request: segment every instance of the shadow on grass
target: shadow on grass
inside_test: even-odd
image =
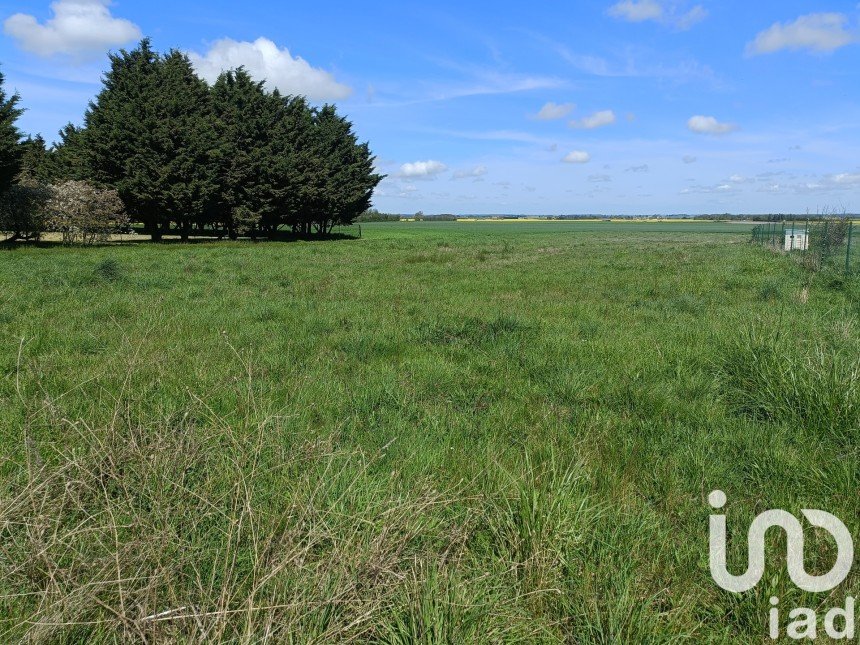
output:
[[[301,241],[316,242],[356,240],[360,238],[360,234],[333,233],[323,234],[303,234],[281,231],[273,235],[254,237],[240,237],[234,240],[224,236],[206,235],[194,236],[184,241],[177,235],[164,236],[161,240],[155,241],[148,235],[141,234],[138,239],[133,238],[113,240],[88,244],[64,245],[61,240],[0,240],[0,251],[12,251],[22,248],[53,248],[65,246],[97,248],[146,245],[188,245],[211,244],[222,242],[256,243],[273,242],[287,243]]]

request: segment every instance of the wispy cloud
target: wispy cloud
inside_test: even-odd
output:
[[[393,100],[376,100],[373,105],[380,108],[405,107],[429,103],[442,102],[472,97],[503,95],[562,88],[569,84],[565,79],[547,76],[481,70],[470,72],[468,79],[441,83],[429,81],[411,81],[406,92],[403,88],[390,89],[384,94],[394,97],[401,97]],[[377,97],[383,93],[377,88]]]
[[[679,193],[683,195],[692,194],[730,194],[740,192],[740,189],[736,186],[729,183],[719,183],[721,184],[709,185],[696,185],[684,188]]]
[[[784,50],[805,50],[821,53],[828,53],[850,44],[860,42],[857,31],[847,29],[848,17],[840,13],[818,13],[801,16],[791,23],[776,23],[769,28],[759,33],[754,40],[747,45],[747,55],[769,54]]]
[[[594,129],[610,125],[616,123],[616,116],[612,110],[603,110],[578,120],[571,121],[570,126],[575,128],[586,129]]]
[[[740,184],[755,183],[755,178],[748,177],[738,174],[733,174],[728,178],[728,182],[735,184]]]
[[[841,173],[832,176],[831,178],[834,183],[841,186],[855,186],[860,185],[860,173]]]
[[[534,117],[535,119],[544,121],[561,119],[569,115],[576,107],[574,103],[565,103],[559,104],[552,102],[547,102]]]
[[[488,173],[487,167],[483,165],[478,165],[470,169],[456,171],[452,175],[452,180],[470,179],[468,178],[476,179],[481,178]]]
[[[428,98],[432,101],[441,101],[474,96],[495,95],[517,93],[536,90],[557,88],[564,85],[564,81],[555,78],[534,76],[511,76],[507,77],[498,76],[485,81],[466,85],[449,87],[433,91]]]
[[[564,61],[581,72],[594,76],[609,78],[653,78],[678,83],[705,83],[716,89],[721,89],[727,86],[726,82],[717,75],[712,68],[693,59],[689,59],[667,63],[656,60],[660,54],[643,47],[628,47],[613,53],[611,58],[594,54],[583,54],[572,50],[566,45],[537,34],[531,35],[553,50]]]
[[[718,121],[715,117],[698,115],[691,117],[688,121],[687,126],[690,131],[697,134],[718,135],[724,135],[735,131],[739,128],[736,124]]]
[[[767,192],[792,193],[801,195],[808,194],[826,194],[835,195],[847,191],[856,191],[860,185],[860,172],[848,172],[826,175],[810,175],[800,181],[771,182],[759,189]]]
[[[551,139],[539,136],[526,132],[510,130],[470,131],[435,129],[424,129],[425,132],[452,137],[476,141],[492,141],[521,143],[537,145],[550,149],[557,144]]]
[[[564,163],[575,164],[583,164],[587,163],[591,160],[591,156],[588,152],[582,151],[572,151],[566,155],[563,159]]]
[[[702,5],[696,5],[689,9],[685,9],[682,3],[678,2],[651,0],[623,0],[611,6],[608,10],[608,14],[613,17],[630,22],[636,22],[654,21],[681,30],[686,30],[705,19],[709,13]]]
[[[639,22],[651,20],[659,20],[663,18],[663,8],[661,4],[654,0],[624,0],[611,6],[608,11],[609,15],[632,22]]]

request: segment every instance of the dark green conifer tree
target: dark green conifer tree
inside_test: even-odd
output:
[[[160,61],[156,87],[155,106],[159,125],[153,133],[154,151],[159,163],[156,181],[158,206],[164,218],[176,223],[183,241],[188,239],[193,223],[201,228],[208,223],[215,200],[216,184],[217,139],[212,101],[207,84],[195,74],[188,56],[174,49]]]
[[[373,191],[384,177],[374,172],[374,158],[367,143],[359,143],[350,123],[346,118],[338,115],[335,106],[326,105],[315,113],[315,150],[320,161],[318,187],[310,213],[313,228],[320,234],[328,234],[335,225],[348,225],[353,223],[357,217],[370,207]]]
[[[20,176],[28,180],[42,184],[48,184],[54,181],[55,176],[54,161],[54,152],[48,148],[44,139],[40,134],[33,137],[29,137],[21,143],[22,148],[21,167]]]
[[[84,130],[69,122],[59,133],[60,139],[51,152],[51,163],[54,181],[81,180],[90,180],[90,174],[84,137]]]
[[[21,160],[23,149],[21,145],[21,133],[15,123],[24,111],[18,107],[19,98],[17,94],[7,97],[4,87],[5,81],[4,75],[0,72],[0,195],[4,194],[12,185],[21,170]]]
[[[163,231],[163,216],[159,207],[161,160],[156,150],[155,134],[159,127],[156,100],[160,57],[151,47],[149,39],[145,39],[133,50],[110,54],[110,69],[103,78],[103,88],[89,106],[84,119],[84,128],[80,134],[89,178],[98,183],[114,187],[122,199],[131,218],[144,224],[145,231],[158,241]]]
[[[325,187],[322,162],[316,141],[315,113],[304,97],[282,97],[277,125],[273,130],[275,145],[273,161],[276,208],[280,224],[290,226],[294,232],[308,233],[310,227],[309,218]]]
[[[216,153],[211,101],[206,83],[196,76],[186,55],[174,50],[163,57],[153,51],[148,40],[143,40],[136,49],[110,55],[111,69],[104,77],[104,87],[87,111],[84,130],[80,134],[90,178],[117,189],[131,217],[144,223],[145,230],[158,241],[172,222],[176,223],[183,238],[187,240],[193,222],[202,223],[215,185],[213,157]]]
[[[222,73],[211,89],[217,131],[219,136],[218,191],[218,218],[232,239],[243,234],[254,234],[260,231],[273,232],[278,224],[275,178],[280,171],[282,160],[276,147],[278,140],[276,130],[279,126],[281,106],[280,96],[265,91],[263,83],[253,80],[246,70],[240,68]]]

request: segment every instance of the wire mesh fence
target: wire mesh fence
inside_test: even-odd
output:
[[[780,222],[772,222],[754,227],[752,234],[752,243],[797,255],[804,265],[813,270],[819,270],[826,268],[841,270],[848,274],[860,274],[860,228],[853,221],[846,218],[830,218],[811,220],[787,220]]]

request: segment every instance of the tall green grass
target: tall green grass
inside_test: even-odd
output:
[[[727,347],[722,366],[730,398],[741,411],[767,421],[793,424],[821,433],[833,434],[850,445],[856,445],[860,428],[860,348],[851,323],[843,330],[847,338],[838,339],[786,339],[775,333],[749,332]]]
[[[22,248],[0,254],[0,637],[3,642],[261,642],[494,643],[763,642],[771,592],[796,605],[817,606],[831,601],[793,590],[775,537],[766,579],[756,592],[737,597],[718,590],[707,570],[708,493],[717,487],[728,492],[732,569],[745,562],[744,527],[764,508],[824,508],[858,532],[857,375],[857,293],[851,283],[805,278],[800,268],[745,244],[746,231],[688,228],[670,231],[557,224],[363,224],[363,239],[321,243],[131,246],[84,249]],[[809,569],[828,568],[831,546],[810,534]],[[856,572],[831,598],[858,591]]]

